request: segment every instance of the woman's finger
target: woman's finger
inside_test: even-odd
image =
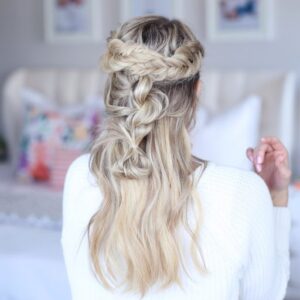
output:
[[[262,143],[264,144],[261,144],[255,148],[253,153],[254,161],[255,164],[263,164],[265,158],[265,154],[268,152],[270,152],[274,151],[272,147],[267,143]]]
[[[254,165],[257,171],[259,172],[262,170],[262,166],[265,160],[266,153],[269,153],[269,158],[271,158],[281,174],[286,175],[290,173],[288,166],[288,153],[286,149],[282,143],[275,137],[263,137],[260,144],[255,148],[248,148],[246,152],[248,158]]]
[[[246,154],[247,156],[250,161],[253,162],[253,151],[254,149],[250,147],[248,149],[247,147]]]
[[[283,160],[287,167],[289,166],[289,156],[288,152],[286,148],[281,142],[280,140],[275,137],[266,137],[261,139],[263,143],[269,143],[273,148],[277,150],[276,152],[279,152],[281,156],[282,154],[284,157],[284,159]]]
[[[246,154],[248,158],[253,164],[255,168],[258,172],[260,172],[262,168],[261,164],[263,163],[264,159],[265,153],[269,151],[269,153],[273,149],[266,144],[261,144],[254,149],[250,147],[246,149]]]
[[[281,150],[287,152],[287,150],[283,144],[278,138],[274,137],[262,137],[261,140],[262,142],[266,142],[272,146],[275,150]]]

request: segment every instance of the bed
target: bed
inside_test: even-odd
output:
[[[71,300],[60,244],[61,216],[61,207],[62,193],[50,191],[46,186],[33,186],[29,184],[21,184],[14,179],[14,171],[18,158],[20,132],[22,127],[20,91],[22,87],[27,86],[37,90],[52,99],[57,99],[60,105],[71,105],[82,102],[85,95],[101,95],[105,79],[104,75],[94,69],[50,69],[19,69],[12,73],[8,78],[4,86],[3,95],[3,115],[5,130],[5,137],[8,143],[10,158],[10,163],[0,165],[0,236],[1,240],[0,249],[0,299],[32,300],[39,299],[47,300],[54,299]],[[293,160],[294,150],[295,106],[296,102],[295,98],[296,82],[295,74],[289,73],[262,71],[245,73],[241,71],[222,72],[211,70],[203,71],[203,90],[201,100],[202,104],[213,114],[217,114],[236,104],[248,94],[258,94],[262,99],[263,118],[260,123],[260,135],[277,135],[284,142]],[[290,204],[293,209],[293,221],[291,253],[292,257],[291,279],[286,300],[299,299],[300,295],[300,245],[296,244],[296,236],[299,230],[299,192],[291,186],[291,199]]]

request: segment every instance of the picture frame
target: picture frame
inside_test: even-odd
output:
[[[229,42],[233,41],[253,41],[272,40],[274,37],[274,4],[273,0],[246,0],[242,1],[230,0],[206,0],[205,4],[206,6],[206,31],[208,40],[213,41]]]
[[[101,12],[100,4],[100,0],[44,0],[44,26],[45,40],[50,43],[62,43],[85,42],[97,42],[101,40],[102,36],[99,12]]]
[[[146,0],[120,0],[120,18],[122,23],[129,19],[138,16],[153,14],[156,15],[161,15],[170,18],[175,18],[179,19],[183,18],[184,4],[184,0],[150,0],[152,1]]]

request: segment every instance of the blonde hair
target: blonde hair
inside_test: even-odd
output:
[[[188,27],[178,20],[171,20],[158,16],[146,16],[132,19],[121,26],[108,38],[107,52],[101,58],[102,69],[108,74],[105,90],[105,101],[107,117],[103,126],[91,149],[90,168],[96,178],[103,197],[100,208],[93,216],[88,225],[90,255],[95,274],[106,289],[111,289],[126,283],[127,291],[139,292],[142,297],[155,283],[162,282],[161,289],[175,283],[182,287],[179,273],[181,265],[186,272],[183,262],[182,244],[178,232],[181,223],[191,238],[191,251],[193,260],[199,271],[205,270],[204,263],[200,263],[197,252],[202,256],[197,242],[201,221],[201,209],[197,191],[197,182],[194,171],[195,164],[205,167],[205,162],[192,155],[188,132],[194,125],[198,100],[194,87],[199,78],[199,71],[204,53],[204,49]],[[196,222],[193,230],[187,219],[188,207],[193,207]],[[122,277],[123,281],[118,283]]]

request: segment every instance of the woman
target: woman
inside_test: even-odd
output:
[[[276,138],[265,137],[257,147],[247,149],[247,155],[255,167],[256,172],[223,166],[191,155],[191,145],[188,134],[194,123],[200,89],[199,72],[205,50],[187,26],[178,21],[157,16],[137,17],[125,23],[108,38],[107,52],[102,57],[102,67],[108,75],[105,91],[105,101],[107,116],[101,132],[94,142],[91,152],[75,160],[68,171],[64,190],[62,243],[73,299],[184,299],[227,300],[241,299],[258,300],[274,300],[283,298],[289,275],[288,241],[290,221],[287,190],[291,174],[286,148]]]

